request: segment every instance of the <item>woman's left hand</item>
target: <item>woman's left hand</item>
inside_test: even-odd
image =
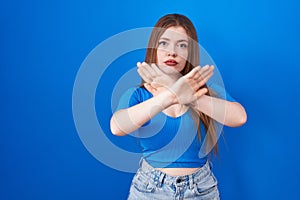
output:
[[[174,69],[162,66],[157,66],[156,64],[152,64],[150,65],[144,62],[142,63],[138,62],[137,64],[138,68],[138,72],[139,74],[145,82],[150,84],[156,88],[160,87],[164,87],[168,89],[179,79],[182,75]]]

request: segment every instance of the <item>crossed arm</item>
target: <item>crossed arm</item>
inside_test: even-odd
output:
[[[236,102],[231,102],[221,99],[205,95],[207,92],[207,88],[202,88],[213,74],[214,67],[212,66],[196,67],[190,72],[184,76],[182,76],[177,72],[171,69],[161,67],[159,68],[153,64],[151,66],[146,63],[138,63],[138,72],[146,83],[144,85],[148,91],[152,93],[153,97],[148,100],[129,108],[120,110],[113,114],[110,123],[112,133],[119,136],[128,134],[140,127],[160,112],[171,106],[176,104],[187,105],[209,116],[222,124],[233,127],[240,126],[246,122],[247,116],[245,111],[242,105]]]
[[[189,105],[198,111],[203,113],[214,119],[220,123],[231,127],[235,127],[243,125],[247,119],[247,115],[244,108],[240,103],[236,102],[232,102],[222,99],[214,97],[204,94],[195,100],[190,102]],[[176,71],[166,67],[162,66],[158,67],[154,64],[149,65],[146,63],[138,63],[138,71],[141,76],[147,83],[145,86],[151,93],[155,93],[155,92],[159,87],[170,88],[178,79],[181,75]],[[201,84],[202,87],[209,79],[213,74],[213,66],[210,67],[205,65],[199,75],[203,77]]]

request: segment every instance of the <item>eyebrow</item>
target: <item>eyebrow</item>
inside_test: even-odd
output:
[[[159,40],[163,40],[170,41],[170,39],[168,38],[162,37],[164,38],[160,38]],[[189,42],[187,40],[183,39],[179,40],[176,42]]]

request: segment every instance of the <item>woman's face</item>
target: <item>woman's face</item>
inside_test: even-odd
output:
[[[185,29],[180,26],[172,26],[165,31],[160,38],[158,42],[157,55],[157,62],[158,66],[162,67],[166,67],[174,69],[179,72],[180,72],[184,69],[188,55],[188,36],[185,30]]]

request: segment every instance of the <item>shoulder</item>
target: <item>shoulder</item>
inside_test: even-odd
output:
[[[134,89],[133,95],[134,97],[139,99],[140,101],[144,101],[154,96],[147,90],[143,87],[138,87]]]
[[[133,87],[135,88],[130,88],[122,95],[121,100],[123,106],[122,106],[123,108],[125,104],[130,107],[134,105],[138,104],[151,98],[152,96],[152,95],[149,91],[142,87]]]
[[[152,94],[145,89],[146,88],[138,87],[134,87],[126,90],[120,98],[119,101],[119,103],[116,110],[123,109],[133,106],[147,100],[148,99],[152,97]]]

